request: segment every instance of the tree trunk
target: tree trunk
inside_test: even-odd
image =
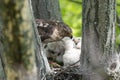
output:
[[[3,30],[1,18],[0,16],[0,80],[5,80],[4,65],[2,56],[3,50],[3,43],[2,45],[3,40],[1,39],[3,39],[2,28]]]
[[[32,0],[32,4],[35,18],[48,19],[62,20],[60,10],[59,4],[59,0],[33,0],[35,1]]]
[[[33,43],[33,35],[32,30],[31,17],[28,4],[28,0],[17,0],[19,1],[11,0],[1,0],[0,3],[0,5],[3,7],[0,7],[2,11],[1,11],[3,23],[3,32],[4,38],[3,42],[4,48],[4,52],[2,58],[3,56],[5,67],[5,69],[7,80],[37,80],[36,66],[35,59]]]
[[[47,19],[60,20],[61,21],[62,20],[60,12],[59,4],[58,0],[33,0],[35,1],[31,0],[32,2],[32,6],[35,19],[39,18],[40,19]],[[51,71],[51,70],[46,56],[44,51],[43,47],[39,47],[43,44],[42,43],[41,44],[37,38],[38,37],[39,37],[38,33],[36,33],[36,42],[37,42],[36,46],[38,46],[36,49],[36,50],[38,53],[36,55],[37,59],[38,71],[39,75],[41,72],[42,75],[40,76],[44,77],[46,73],[52,72]],[[40,48],[42,49],[39,49]],[[39,55],[41,56],[38,56]],[[46,72],[43,72],[44,71]]]
[[[112,64],[113,59],[119,55],[115,54],[115,18],[116,14],[115,7],[115,0],[83,0],[83,27],[82,32],[83,30],[82,41],[82,47],[81,64],[82,64],[81,69],[83,73],[81,74],[83,75],[82,80],[110,80],[107,78],[109,78],[107,73],[108,69]]]

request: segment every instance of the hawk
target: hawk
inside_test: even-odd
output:
[[[64,38],[65,37],[71,37],[72,39],[72,31],[70,27],[63,22],[53,20],[49,20],[45,19],[47,20],[43,19],[36,19],[37,28],[38,30],[40,36],[41,34],[41,40],[43,43],[47,43],[55,41],[58,41]]]

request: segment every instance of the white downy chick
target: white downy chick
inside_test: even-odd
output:
[[[81,38],[77,44],[76,43],[76,48],[79,49],[81,49],[82,42]]]
[[[76,47],[77,49],[81,49],[81,41],[77,43]]]
[[[81,49],[82,39],[81,37],[74,37],[73,40],[75,42],[76,46],[77,49]]]
[[[64,66],[68,66],[73,64],[76,63],[75,65],[77,66],[81,64],[79,63],[81,62],[75,63],[80,60],[81,49],[80,51],[80,49],[76,49],[75,46],[75,44],[71,38],[70,40],[63,41],[65,42],[65,52],[63,56],[63,60]]]
[[[62,57],[64,53],[65,50],[63,41],[55,41],[57,42],[52,42],[47,44],[46,50],[46,54],[48,58],[50,58],[55,61],[57,62],[61,62],[59,63],[63,62],[63,58],[62,60],[63,57]]]
[[[82,38],[80,37],[73,37],[73,40],[75,43],[76,44],[81,41],[82,41]]]

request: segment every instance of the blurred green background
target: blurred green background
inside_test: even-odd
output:
[[[76,3],[78,2],[77,1],[80,2],[83,0],[59,0],[60,1],[60,5],[62,14],[62,17],[65,23],[66,23],[71,27],[73,31],[73,35],[76,36],[81,36],[81,35],[82,31],[81,33],[82,19],[82,4],[80,3]],[[75,1],[76,1],[77,2],[73,2]]]
[[[73,35],[77,37],[82,35],[82,0],[59,0],[60,4],[61,11],[62,15],[63,21],[69,25],[72,29],[73,31]],[[118,23],[116,23],[116,43],[119,44],[120,44],[120,22],[118,27]],[[117,12],[116,12],[120,19],[120,0],[115,0],[117,1],[116,4],[117,4],[116,7]]]

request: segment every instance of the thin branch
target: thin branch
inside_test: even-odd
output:
[[[68,1],[78,4],[82,4],[82,2],[73,0],[68,0]]]
[[[78,4],[80,4],[81,6],[82,2],[81,1],[69,0],[68,1]],[[118,4],[117,2],[117,6],[120,6],[119,2]]]
[[[117,6],[120,6],[119,2],[118,4],[117,2]]]
[[[120,28],[120,16],[119,18],[118,14],[116,14],[116,18],[117,26],[119,26]]]
[[[78,63],[79,62],[81,61],[79,59],[78,61],[70,65],[65,67],[61,67],[61,71],[54,76],[55,77],[64,72],[72,67],[76,67],[74,65]]]

